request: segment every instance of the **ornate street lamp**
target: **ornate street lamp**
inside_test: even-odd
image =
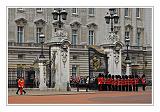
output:
[[[125,60],[127,65],[126,68],[126,75],[131,75],[130,70],[131,69],[130,66],[131,61],[129,57],[128,50],[128,46],[129,48],[130,41],[129,37],[125,37],[125,42],[127,49],[127,55]]]
[[[125,42],[127,49],[127,55],[125,60],[128,61],[126,60],[130,60],[128,53],[128,49],[130,41],[129,37],[125,37]]]
[[[111,21],[111,32],[113,32],[113,23],[116,24],[118,23],[119,16],[117,15],[115,11],[117,9],[113,8],[111,8],[109,9],[110,15],[108,12],[105,17],[104,17],[107,24],[109,24],[110,23],[110,19]],[[114,20],[114,21],[113,22],[113,20]]]
[[[60,20],[63,19],[61,20],[66,20],[67,18],[67,13],[64,9],[58,8],[57,8],[52,12],[53,18],[54,20],[58,20],[58,27],[61,28],[63,24],[64,23]]]
[[[55,8],[53,12],[52,11],[53,19],[54,20],[59,20],[55,23],[57,23],[59,29],[61,29],[61,28],[64,23],[63,24],[62,20],[66,20],[67,18],[67,14],[68,14],[65,9],[59,8]],[[55,59],[56,52],[52,52],[54,53],[52,55],[51,48],[52,46],[49,45],[49,88],[53,87],[52,86],[51,82],[52,84],[51,79],[51,66],[53,63],[53,71],[55,71],[55,61],[54,63]],[[66,47],[65,45],[64,48]],[[51,57],[52,56],[54,57]]]
[[[45,56],[43,54],[43,43],[45,42],[45,38],[44,34],[40,34],[39,39],[39,40],[41,44],[41,53],[39,57],[40,58],[45,58]]]

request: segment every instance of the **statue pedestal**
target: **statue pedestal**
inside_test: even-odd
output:
[[[121,75],[121,69],[122,69],[121,65],[122,67],[121,62],[121,50],[123,46],[122,42],[119,41],[119,39],[118,35],[117,35],[113,33],[109,33],[111,34],[107,37],[107,41],[105,45],[104,43],[102,46],[104,48],[104,52],[106,53],[109,58],[108,59],[108,74],[115,75]]]
[[[36,74],[37,79],[36,82],[38,81],[39,83],[39,89],[42,90],[46,90],[47,89],[46,82],[46,65],[45,64],[46,62],[45,58],[40,58],[38,59],[37,59],[35,63],[38,65],[38,72]]]
[[[132,61],[128,60],[126,62],[126,74],[127,76],[131,75],[131,69],[130,64],[131,62]]]
[[[69,80],[70,76],[69,69],[69,58],[70,56],[69,51],[69,47],[71,43],[70,42],[67,38],[66,33],[65,33],[61,30],[57,32],[56,32],[54,36],[48,43],[48,44],[51,48],[51,62],[52,60],[51,69],[52,81],[56,82],[55,83],[55,91],[67,91],[69,87],[68,88],[69,84]]]

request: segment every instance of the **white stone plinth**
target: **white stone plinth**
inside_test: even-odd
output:
[[[131,70],[130,63],[127,63],[126,68],[126,74],[127,76],[131,75]]]
[[[55,68],[52,67],[54,67],[53,65],[51,66],[53,70],[54,68],[55,70],[55,75],[54,73],[55,77],[55,90],[58,91],[67,91],[67,84],[69,81],[69,50],[68,48],[67,52],[63,51],[63,49],[61,49],[61,48],[57,46],[58,47],[52,47],[51,49],[51,53],[54,52],[56,52],[55,64]]]
[[[70,41],[66,38],[68,37],[57,37],[62,35],[57,35],[57,36],[52,38],[50,42],[48,44],[51,48],[51,58],[52,62],[51,67],[51,80],[52,78],[51,82],[54,83],[55,83],[55,91],[67,91],[70,86],[69,81],[70,83],[69,79],[70,77],[69,74],[70,76],[69,69],[69,59],[70,55],[69,51]]]
[[[106,50],[108,50],[108,58],[109,56],[108,61],[108,70],[109,74],[114,75],[121,75],[121,51],[120,49],[119,54],[115,54],[117,53],[114,51],[115,50],[111,48]]]
[[[47,89],[46,82],[46,67],[41,59],[38,63],[39,67],[40,81],[39,89],[42,90],[43,90]]]
[[[113,32],[110,32],[109,36],[107,36],[106,41],[107,39],[106,44],[104,44],[102,45],[104,49],[104,51],[107,55],[108,59],[108,74],[115,75],[122,75],[121,72],[122,69],[121,64],[121,50],[123,46],[123,44],[120,40],[119,36]]]

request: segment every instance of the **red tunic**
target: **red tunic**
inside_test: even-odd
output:
[[[142,83],[142,84],[146,84],[146,79],[144,78],[141,79]]]
[[[133,79],[135,80],[135,84],[136,86],[139,82],[139,79],[137,78]]]
[[[125,79],[125,85],[129,85],[129,80],[127,79]]]
[[[135,86],[135,79],[132,78],[131,81],[133,86],[134,84]]]
[[[121,79],[118,79],[118,86],[122,85],[122,83]]]
[[[122,86],[125,86],[125,79],[120,80],[122,81]]]
[[[108,78],[106,81],[106,84],[112,84],[112,78]]]
[[[20,80],[19,78],[18,83],[18,87],[23,88],[24,86],[24,79]]]
[[[118,84],[118,80],[116,78],[114,81],[114,85],[117,86]]]
[[[105,83],[104,82],[104,78],[102,77],[98,77],[98,85],[101,84]]]
[[[129,85],[132,85],[133,84],[133,80],[131,79],[129,79]]]

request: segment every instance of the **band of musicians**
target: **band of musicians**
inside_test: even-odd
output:
[[[121,75],[110,75],[110,74],[106,76],[105,76],[101,74],[100,73],[97,79],[98,85],[98,90],[101,91],[137,91],[139,90],[139,86],[142,86],[142,90],[145,91],[146,83],[145,75],[142,75],[142,77],[140,77],[137,75],[128,75],[130,76],[125,75],[119,76]]]

